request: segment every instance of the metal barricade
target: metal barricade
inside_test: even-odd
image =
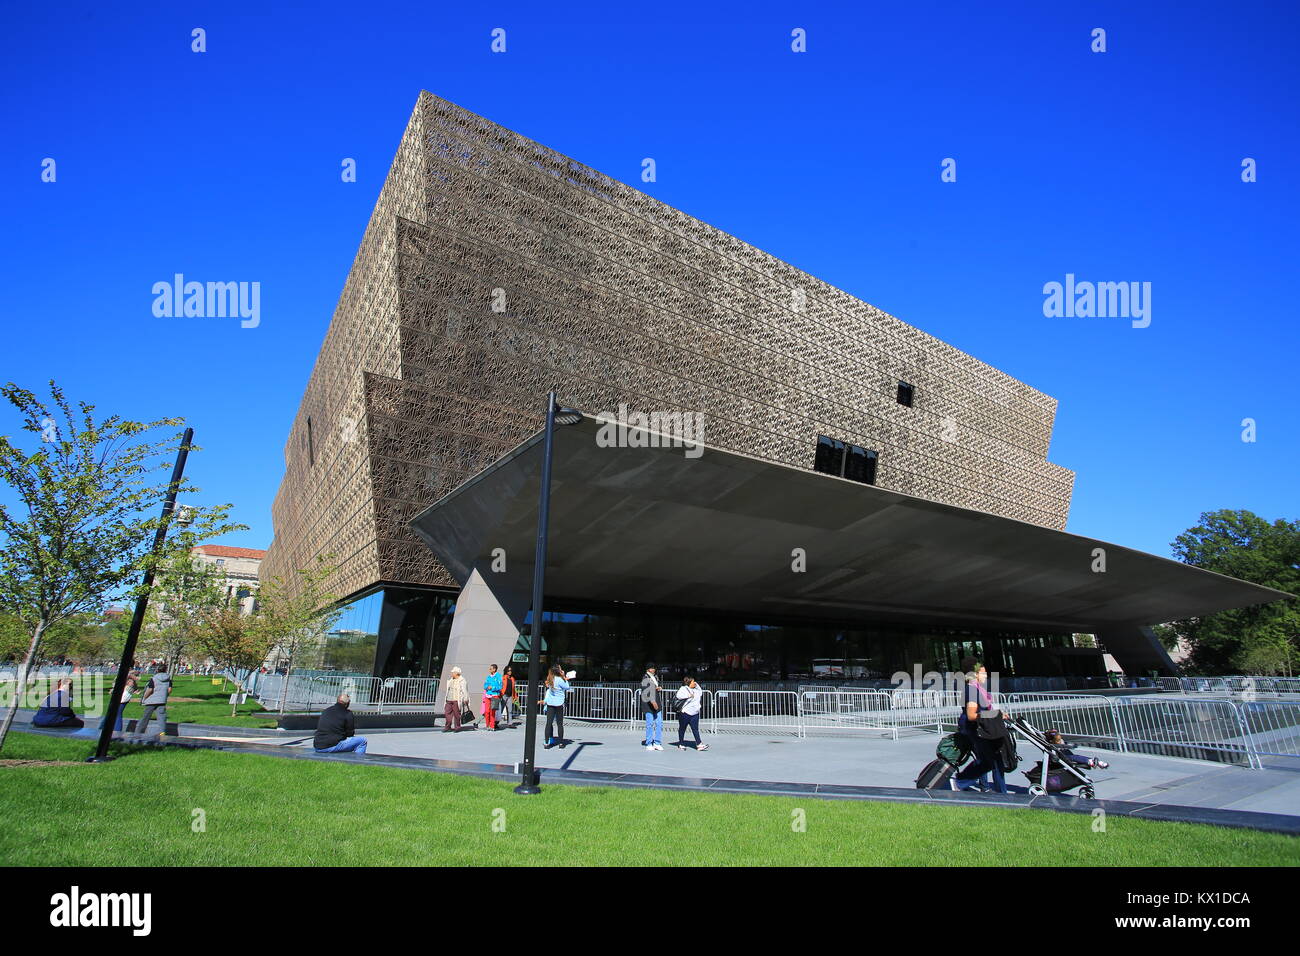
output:
[[[1235,703],[1248,737],[1250,748],[1256,756],[1300,757],[1300,701],[1256,700]]]
[[[873,690],[857,691],[830,691],[809,689],[799,693],[799,700],[802,735],[826,733],[877,733],[889,735],[896,739],[898,735],[898,727],[894,719],[891,695],[885,692]]]
[[[1063,693],[1016,693],[1002,696],[999,702],[1010,715],[1023,717],[1032,725],[1042,731],[1054,729],[1073,741],[1093,746],[1119,750],[1125,750],[1123,737],[1115,717],[1112,698],[1107,696]]]
[[[606,723],[620,723],[633,727],[640,714],[636,701],[638,692],[630,688],[571,685],[566,695],[564,714],[566,720],[586,721]],[[545,713],[543,706],[538,712]]]
[[[712,732],[751,732],[776,729],[803,737],[798,693],[791,691],[719,690],[706,692],[706,705],[702,713],[702,720],[708,720]]]
[[[925,690],[894,690],[889,694],[895,732],[903,730],[932,729],[940,734],[955,727],[964,695],[956,690],[934,688]]]
[[[1230,700],[1161,697],[1122,697],[1112,699],[1112,708],[1124,749],[1133,752],[1237,764],[1254,767],[1260,765],[1254,754],[1247,726],[1235,704]]]
[[[1192,694],[1206,694],[1225,695],[1230,693],[1231,691],[1226,679],[1221,677],[1183,677],[1181,681],[1183,693]]]
[[[440,678],[423,677],[382,678],[379,689],[379,697],[376,704],[380,713],[406,713],[419,714],[436,712],[441,709],[435,708]]]
[[[258,699],[267,710],[278,710],[283,699],[285,712],[317,713],[334,703],[340,694],[347,693],[351,699],[350,708],[355,711],[382,711],[382,679],[349,675],[288,675],[287,686],[281,682],[266,682],[258,691]]]

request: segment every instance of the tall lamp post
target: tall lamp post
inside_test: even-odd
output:
[[[86,762],[101,762],[111,759],[106,755],[112,737],[117,711],[124,710],[120,700],[124,690],[126,678],[131,666],[148,603],[149,594],[154,578],[154,563],[150,560],[144,573],[141,593],[137,600],[125,643],[122,658],[109,697],[107,714],[101,727],[96,752]],[[189,524],[193,513],[187,508],[176,509],[176,498],[182,479],[189,449],[192,445],[193,429],[186,427],[177,456],[150,555],[155,558],[161,553],[170,521],[175,517],[179,524]]]
[[[559,406],[556,400],[556,394],[553,390],[547,397],[543,461],[540,482],[540,493],[530,633],[523,770],[520,784],[514,789],[517,794],[530,795],[540,793],[535,770],[535,750],[537,713],[536,696],[540,674],[540,650],[543,614],[543,594],[549,512],[550,482],[555,425],[574,425],[584,418],[580,411]]]

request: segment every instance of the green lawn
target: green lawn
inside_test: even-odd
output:
[[[267,716],[268,712],[252,697],[239,707],[237,715],[232,718],[229,697],[234,688],[232,684],[212,684],[212,678],[199,676],[179,675],[173,678],[172,702],[168,707],[168,719],[173,722],[261,728],[276,727],[275,720]],[[127,720],[143,716],[138,692],[135,699],[124,712]],[[28,699],[38,700],[49,692],[48,681],[38,681],[37,688]],[[111,689],[111,674],[104,678],[105,688],[100,696],[105,699]],[[85,702],[77,699],[74,708],[80,716],[85,714]],[[86,722],[98,727],[100,717],[89,717]],[[143,675],[140,685],[141,691],[147,683],[149,675]],[[179,702],[176,698],[195,698],[196,702]],[[102,705],[98,711],[101,716],[105,710]]]
[[[116,745],[123,757],[105,765],[0,766],[0,865],[435,865],[458,864],[632,865],[965,865],[1229,866],[1300,864],[1300,840],[1285,836],[1194,825],[1108,818],[1105,833],[1094,832],[1092,817],[1039,811],[949,807],[549,785],[539,797],[517,797],[508,784],[438,773],[175,748],[133,749]],[[86,742],[14,732],[0,759],[81,760],[91,749]],[[195,809],[205,812],[206,832],[192,831]],[[792,828],[797,809],[806,815],[806,833]],[[492,829],[504,810],[504,833]]]

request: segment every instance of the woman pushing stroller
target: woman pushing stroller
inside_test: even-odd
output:
[[[1005,725],[1007,714],[994,706],[992,698],[985,687],[988,677],[986,667],[975,658],[969,657],[962,661],[962,671],[967,675],[963,707],[958,719],[957,731],[967,737],[974,760],[951,778],[953,790],[970,790],[978,786],[986,790],[987,775],[991,772],[993,776],[993,790],[998,793],[1008,793],[1004,772],[1014,769],[1016,760],[1014,743]]]

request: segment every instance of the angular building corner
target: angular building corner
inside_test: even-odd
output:
[[[808,473],[847,470],[845,462],[871,456],[870,482],[879,490],[1059,532],[1067,523],[1074,473],[1047,460],[1057,401],[847,293],[571,159],[425,92],[416,104],[373,211],[285,445],[285,475],[274,505],[275,538],[265,562],[267,576],[286,576],[323,554],[339,567],[332,591],[348,601],[354,632],[374,639],[376,675],[436,675],[454,662],[446,659],[459,580],[410,527],[415,517],[535,435],[545,394],[554,388],[562,403],[591,412],[702,412],[709,449]],[[706,607],[627,611],[625,594],[584,595],[568,614],[587,623],[567,629],[564,655],[609,679],[622,679],[640,647],[655,643],[670,618],[676,646],[713,624],[720,648],[699,646],[697,668],[725,658],[715,673],[759,677],[814,676],[832,654],[791,654],[789,633],[779,647],[734,653],[735,636],[748,640],[744,613]],[[912,632],[927,627],[922,614],[904,637],[870,637],[871,625],[847,611],[837,625],[786,618],[771,626],[818,628],[817,647],[831,646],[828,627],[861,631],[861,649],[845,654],[838,670],[889,670],[903,654],[939,661],[980,642],[979,625],[938,620],[928,643]],[[1033,629],[1034,661],[1045,661],[1042,638],[1069,639],[1065,624]],[[508,660],[516,634],[499,633],[491,639],[491,660]],[[523,610],[486,613],[517,628]]]

